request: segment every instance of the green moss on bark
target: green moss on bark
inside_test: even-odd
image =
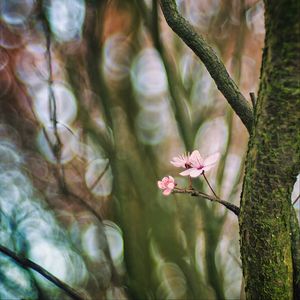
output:
[[[300,91],[299,84],[299,55],[300,51],[299,38],[300,31],[299,0],[285,0],[275,1],[265,0],[265,6],[266,36],[260,88],[253,131],[249,144],[240,216],[241,251],[246,288],[247,299],[293,299],[293,275],[292,252],[290,223],[291,219],[291,204],[290,197],[292,188],[299,170],[299,145],[300,141],[299,124]]]

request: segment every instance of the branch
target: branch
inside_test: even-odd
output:
[[[193,51],[201,60],[216,83],[217,87],[227,100],[233,109],[246,127],[249,133],[251,133],[253,118],[252,108],[240,91],[235,83],[228,73],[223,63],[215,53],[212,47],[205,41],[203,37],[196,33],[195,29],[191,26],[189,22],[182,17],[178,12],[175,0],[160,0],[161,8],[168,24],[172,29]]]
[[[300,198],[300,193],[293,202],[292,205],[294,206]]]
[[[66,284],[50,273],[42,267],[41,266],[26,258],[19,256],[15,253],[9,249],[2,245],[0,245],[0,252],[11,258],[18,264],[22,267],[27,268],[29,268],[37,272],[52,283],[65,292],[73,299],[78,300],[84,300],[84,297],[79,294],[79,292],[78,292],[71,287]]]
[[[237,216],[239,216],[240,210],[237,206],[229,202],[215,197],[196,190],[192,188],[193,189],[184,189],[174,188],[173,193],[175,193],[190,194],[191,196],[200,197],[209,200],[213,202],[217,202],[221,204],[231,211]]]
[[[165,69],[168,85],[169,91],[171,98],[173,106],[172,105],[173,110],[176,120],[178,120],[177,124],[179,132],[183,140],[185,146],[188,150],[193,147],[193,129],[189,117],[187,113],[186,105],[181,95],[182,93],[182,87],[178,79],[177,73],[171,64],[160,37],[160,33],[158,13],[158,4],[159,0],[152,0],[152,11],[148,10],[145,4],[145,1],[137,1],[137,5],[144,20],[146,27],[150,34],[152,39],[153,44],[159,54]]]
[[[58,126],[57,113],[57,103],[53,87],[54,78],[53,77],[52,60],[51,47],[52,35],[50,25],[43,9],[44,1],[46,0],[42,0],[39,2],[40,8],[40,19],[42,23],[43,28],[46,40],[46,50],[45,57],[49,73],[47,82],[48,84],[48,105],[50,117],[50,121],[52,124],[54,131],[55,141],[56,142],[52,143],[47,132],[43,126],[43,131],[46,139],[53,154],[56,160],[58,168],[58,173],[61,173],[62,176],[59,176],[61,186],[65,186],[64,167],[61,161],[62,148],[63,144],[59,135],[57,124]]]
[[[250,92],[250,98],[252,103],[252,107],[254,108],[257,102],[255,94],[256,93]]]

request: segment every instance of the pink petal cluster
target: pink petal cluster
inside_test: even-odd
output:
[[[207,171],[211,169],[216,163],[219,158],[220,154],[216,153],[204,159],[202,157],[199,151],[197,150],[196,150],[191,153],[191,155],[187,154],[179,155],[178,157],[174,157],[170,164],[172,164],[177,167],[181,167],[185,169],[187,169],[179,174],[183,176],[197,177],[203,174],[204,171]]]
[[[175,187],[175,181],[173,177],[172,176],[168,176],[166,177],[165,177],[160,181],[157,182],[158,186],[162,191],[163,189],[163,195],[167,196],[171,194],[172,191]]]
[[[187,154],[183,154],[178,156],[179,157],[175,157],[169,162],[172,164],[176,167],[188,168],[191,167],[190,162],[190,155],[188,152]]]
[[[208,171],[209,170],[215,165],[221,155],[218,153],[211,155],[204,159],[198,150],[194,150],[196,151],[193,151],[189,158],[190,166],[189,168],[179,174],[183,176],[197,177],[203,174],[204,171]]]
[[[185,176],[189,176],[193,178],[197,177],[201,175],[205,172],[210,170],[217,162],[220,156],[220,153],[216,153],[205,158],[203,158],[198,150],[194,150],[191,154],[187,153],[188,154],[183,154],[173,158],[170,162],[172,164],[176,167],[184,168],[185,170],[180,173],[180,175]],[[174,178],[171,176],[168,176],[157,182],[159,188],[163,191],[163,195],[167,196],[171,194],[174,189],[176,185]]]

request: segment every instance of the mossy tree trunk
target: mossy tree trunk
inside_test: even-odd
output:
[[[300,42],[299,44],[300,30],[300,0],[265,0],[265,20],[266,34],[260,87],[255,112],[255,120],[249,145],[241,206],[240,223],[241,252],[247,299],[294,299],[298,297],[293,290],[293,279],[295,279],[295,270],[293,273],[292,252],[292,236],[290,227],[291,215],[291,192],[299,171],[300,159],[300,136],[299,127],[300,117],[299,110],[300,104],[299,69]]]

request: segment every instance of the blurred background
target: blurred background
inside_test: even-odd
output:
[[[207,175],[220,198],[239,205],[239,201],[248,136],[246,130],[217,89],[203,65],[167,26],[156,0],[39,0],[0,0],[0,244],[37,263],[90,299],[241,299],[243,288],[239,254],[237,217],[222,207],[203,199],[182,195],[162,196],[156,181],[167,175],[173,175],[180,186],[187,186],[187,182],[169,162],[173,156],[197,149],[205,156],[219,151],[222,156],[217,166]],[[207,40],[221,58],[246,97],[250,102],[249,92],[257,92],[264,35],[263,1],[245,0],[178,0],[177,4],[180,11]],[[4,254],[0,254],[0,299],[69,299],[65,293],[34,271],[22,268]],[[198,189],[210,193],[203,181],[199,178],[193,182]]]

